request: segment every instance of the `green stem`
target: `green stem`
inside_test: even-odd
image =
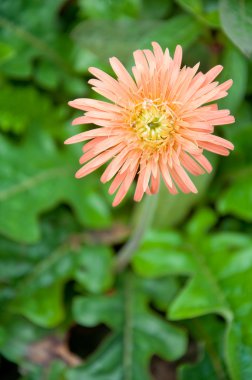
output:
[[[157,204],[158,196],[156,195],[146,197],[142,206],[141,212],[139,213],[138,218],[136,225],[133,229],[133,232],[130,238],[124,246],[120,250],[116,259],[115,266],[115,271],[120,272],[127,266],[131,259],[133,255],[139,246],[145,233],[151,225],[155,212]]]

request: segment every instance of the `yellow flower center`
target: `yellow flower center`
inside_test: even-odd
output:
[[[136,105],[131,117],[131,125],[135,131],[140,140],[160,145],[174,134],[175,129],[175,116],[174,112],[167,104],[154,101],[146,99],[140,105]]]

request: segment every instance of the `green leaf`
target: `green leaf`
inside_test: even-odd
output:
[[[188,254],[194,258],[196,266],[195,274],[171,305],[169,311],[169,315],[172,320],[177,320],[197,317],[211,313],[217,313],[223,316],[227,322],[226,341],[225,350],[227,357],[228,368],[231,378],[244,380],[252,376],[252,352],[251,348],[252,344],[252,332],[250,327],[247,323],[247,319],[252,311],[249,293],[252,291],[250,279],[252,274],[252,243],[231,234],[217,234],[199,239],[195,247],[191,242],[188,248]]]
[[[59,11],[65,0],[57,0],[53,2],[46,0],[41,3],[35,2],[27,4],[26,0],[18,0],[15,5],[9,4],[5,1],[0,3],[0,38],[14,50],[15,54],[0,66],[0,71],[9,77],[16,79],[26,79],[31,77],[36,71],[36,64],[43,65],[44,57],[46,65],[49,60],[52,65],[57,67],[59,76],[65,73],[72,74],[72,68],[68,61],[71,54],[72,44],[67,35],[63,33],[63,25],[60,25]],[[67,42],[67,48],[68,54],[65,56],[65,51],[61,52],[57,45],[58,42],[61,38]],[[41,80],[41,68],[39,68],[38,76]],[[52,75],[52,70],[47,68],[46,71]]]
[[[51,90],[57,88],[61,80],[59,71],[57,67],[50,62],[48,61],[41,61],[37,66],[35,73],[35,78],[38,84],[43,88]]]
[[[96,55],[103,61],[112,56],[117,56],[121,59],[128,61],[131,57],[134,50],[141,48],[149,48],[152,41],[156,41],[160,43],[163,48],[167,47],[173,52],[177,44],[181,44],[185,48],[189,47],[198,37],[201,30],[199,24],[192,18],[188,15],[181,15],[165,21],[157,20],[117,20],[113,21],[99,20],[86,21],[78,25],[73,32],[73,37],[79,46],[86,48]],[[117,29],[117,33],[113,32]],[[124,40],[124,44],[120,43]]]
[[[14,54],[14,51],[12,47],[8,44],[0,41],[0,63],[1,63],[6,60],[10,59]]]
[[[239,248],[235,236],[232,242],[228,234],[225,239],[221,234],[222,244],[218,244],[218,236],[214,236],[207,241],[205,245],[205,249],[200,245],[197,249],[193,247],[193,255],[198,259],[198,266],[195,270],[195,275],[178,297],[174,301],[169,310],[169,316],[174,320],[196,317],[210,313],[217,313],[223,315],[228,323],[225,350],[227,357],[228,368],[231,378],[235,380],[244,380],[252,377],[252,368],[251,364],[252,356],[251,346],[252,346],[251,338],[252,334],[250,322],[250,316],[252,311],[250,299],[252,267],[251,268],[252,256],[252,243],[250,242],[245,249],[241,246]],[[235,242],[238,247],[232,247]]]
[[[131,378],[135,380],[142,379],[149,379],[148,362],[150,358],[154,353],[167,360],[174,360],[179,357],[184,353],[186,343],[185,334],[179,329],[173,326],[151,311],[147,305],[148,299],[143,291],[142,282],[128,273],[123,280],[111,294],[75,298],[73,313],[77,322],[86,326],[94,326],[102,322],[106,324],[113,330],[112,334],[94,355],[86,363],[79,367],[69,370],[68,375],[68,380],[73,380],[82,378],[95,379],[106,379]]]
[[[0,277],[4,284],[10,284],[14,287],[19,281],[23,281],[24,276],[29,275],[33,270],[36,271],[37,265],[45,260],[48,264],[47,258],[51,257],[48,263],[53,263],[55,259],[53,252],[57,251],[58,247],[61,246],[79,231],[79,226],[70,212],[65,210],[62,208],[44,218],[40,224],[42,238],[38,243],[31,245],[23,244],[19,244],[2,237],[0,239],[0,260],[2,264],[0,267]],[[59,253],[57,257],[59,261],[62,255],[62,261],[65,262],[65,254]],[[45,273],[47,278],[51,270],[50,266],[48,270],[46,267]],[[56,274],[54,270],[52,275]]]
[[[195,15],[199,20],[212,27],[219,27],[220,25],[219,15],[218,10],[218,0],[176,0],[179,5],[184,9],[189,12]]]
[[[209,356],[203,352],[201,355],[199,362],[195,364],[184,364],[179,370],[179,375],[178,379],[181,380],[189,380],[187,379],[200,380],[204,379],[207,380],[228,380],[227,376],[223,377],[221,373],[219,377],[218,374],[213,367],[213,365]]]
[[[117,19],[121,18],[134,17],[138,16],[141,4],[141,0],[122,0],[118,2],[117,0],[109,0],[111,1],[105,0],[78,0],[78,1],[82,15],[91,19],[106,19],[110,20]]]
[[[136,272],[145,277],[151,277],[162,276],[168,274],[178,274],[182,271],[188,274],[192,273],[194,270],[194,262],[188,254],[182,247],[182,238],[177,234],[169,231],[159,232],[154,231],[148,234],[140,248],[137,251],[133,257],[132,263]]]
[[[174,276],[164,276],[166,277],[154,278],[145,278],[143,282],[143,290],[144,294],[148,295],[152,303],[157,309],[162,311],[166,311],[169,305],[174,298],[174,297],[180,289],[180,285],[178,279]]]
[[[56,283],[50,286],[50,294],[48,294],[48,288],[36,289],[36,285],[32,292],[27,292],[25,287],[22,293],[24,294],[18,302],[21,304],[13,308],[37,325],[44,327],[53,327],[58,325],[64,318],[65,314],[63,305],[62,301],[63,293],[63,288],[62,283]]]
[[[217,207],[221,214],[231,214],[243,219],[247,221],[252,221],[252,178],[245,175],[238,179],[226,190],[222,193],[217,202]]]
[[[42,3],[33,2],[29,3],[29,7],[25,7],[26,0],[20,0],[14,4],[10,4],[6,1],[1,2],[0,9],[1,14],[4,18],[12,20],[17,23],[24,24],[28,30],[32,30],[33,29],[38,30],[42,27],[41,33],[45,32],[49,30],[49,28],[55,28],[55,21],[58,11],[64,0],[56,0],[52,3],[50,0],[46,0]],[[38,20],[34,20],[35,16],[38,17]]]
[[[78,265],[76,269],[75,275],[75,279],[86,289],[94,293],[98,293],[108,289],[112,284],[112,277],[113,257],[111,249],[107,247],[99,247],[91,246],[83,249],[78,261]]]
[[[189,363],[183,364],[179,369],[179,380],[189,380],[187,379],[200,380],[204,379],[211,380],[228,380],[229,378],[227,374],[224,355],[223,354],[223,342],[225,338],[224,323],[214,316],[206,316],[188,321],[187,325],[190,329],[193,338],[199,342],[197,363]]]
[[[28,348],[30,344],[40,339],[47,333],[40,328],[32,324],[28,321],[23,318],[16,317],[12,316],[6,323],[5,326],[7,334],[6,336],[7,338],[3,347],[1,347],[1,352],[5,357],[11,361],[19,364],[24,361],[27,354]]]
[[[167,233],[167,243],[164,239],[153,239],[151,244],[143,243],[133,258],[134,269],[143,276],[158,277],[177,274],[183,276],[191,276],[181,292],[176,295],[171,304],[166,307],[170,319],[177,320],[190,319],[210,314],[217,314],[222,316],[226,322],[225,354],[227,357],[228,369],[232,379],[246,380],[252,376],[252,349],[252,330],[247,321],[252,312],[251,297],[252,287],[250,279],[252,274],[252,241],[250,237],[243,234],[232,232],[213,233],[209,234],[208,230],[215,224],[215,217],[210,210],[200,210],[190,222],[186,229],[187,233],[176,240]]]
[[[16,79],[29,79],[32,75],[33,68],[31,63],[36,55],[36,51],[32,48],[28,48],[21,43],[20,42],[19,46],[15,40],[14,44],[12,38],[8,38],[6,41],[11,47],[15,53],[10,59],[2,62],[0,66],[0,72],[9,77]]]
[[[19,373],[23,375],[19,379],[26,380],[38,380],[42,379],[55,380],[66,380],[64,373],[66,371],[67,365],[63,360],[67,358],[68,352],[62,341],[62,337],[60,337],[60,333],[50,330],[41,329],[23,318],[12,316],[5,324],[7,334],[7,338],[4,345],[1,349],[1,354],[10,361],[18,365]]]
[[[93,184],[92,177],[88,180],[80,181],[76,181],[73,176],[75,169],[68,163],[77,160],[76,156],[72,154],[71,150],[66,153],[58,150],[49,136],[43,132],[34,131],[28,137],[24,143],[19,146],[15,146],[2,137],[1,142],[1,150],[0,154],[2,163],[0,174],[2,189],[0,193],[0,232],[8,237],[19,241],[32,243],[38,240],[40,235],[38,223],[38,218],[41,213],[54,207],[60,203],[68,203],[73,207],[80,222],[85,226],[91,228],[98,228],[110,225],[110,212],[106,202],[97,190],[98,182],[96,178],[96,185]]]
[[[13,293],[9,302],[1,303],[5,308],[5,313],[17,313],[24,316],[38,325],[44,327],[53,327],[58,325],[65,318],[65,312],[63,302],[63,293],[65,282],[73,276],[74,266],[76,260],[71,251],[68,250],[63,257],[59,257],[57,263],[57,270],[64,270],[64,272],[58,274],[50,262],[51,258],[44,259],[41,263],[34,267],[33,271],[27,276],[22,278],[14,284],[12,285]],[[47,252],[50,253],[55,260],[55,256],[53,252]],[[68,263],[66,261],[66,254],[69,256]],[[0,317],[5,319],[5,314],[1,314]],[[66,268],[66,263],[68,267]]]
[[[60,107],[55,108],[50,98],[38,92],[34,87],[28,86],[24,86],[16,87],[4,84],[1,89],[0,94],[0,129],[6,132],[13,132],[18,134],[22,133],[30,127],[37,128],[51,129],[56,125],[62,125],[64,113],[60,112],[62,111]],[[14,108],[16,112],[12,112]]]
[[[220,77],[220,81],[223,82],[226,80],[231,79],[233,80],[233,84],[229,92],[228,96],[223,99],[219,102],[220,107],[230,109],[232,113],[236,112],[237,108],[239,107],[245,96],[247,86],[248,72],[248,64],[246,58],[241,54],[239,50],[231,45],[228,45],[224,51],[222,59],[222,63],[224,67],[223,73]]]
[[[221,161],[220,171],[221,173],[221,177],[224,181],[228,181],[231,183],[237,180],[240,180],[243,176],[250,175],[252,166],[252,160],[250,139],[249,137],[251,133],[252,127],[252,114],[250,104],[243,101],[242,105],[238,110],[236,114],[236,122],[234,126],[228,127],[224,129],[225,135],[226,138],[234,143],[235,149],[230,156]]]
[[[150,19],[157,18],[163,18],[170,14],[172,10],[173,5],[173,1],[171,0],[156,0],[155,3],[151,0],[142,0],[142,2],[141,17],[147,19],[152,18]]]
[[[65,373],[67,369],[67,365],[63,362],[58,360],[59,361],[53,361],[48,372],[49,372],[47,375],[47,380],[66,380]]]
[[[144,48],[148,47],[152,41],[157,41],[164,48],[168,47],[172,53],[175,49],[177,44],[180,44],[185,49],[191,46],[199,36],[201,32],[200,24],[188,15],[179,15],[168,20],[162,23],[154,29],[152,29],[144,35],[142,39],[140,38],[138,42],[138,48]]]
[[[192,11],[198,14],[202,11],[203,7],[202,1],[200,0],[177,0],[177,3],[186,10]]]
[[[53,327],[58,325],[64,319],[65,315],[63,300],[63,292],[65,283],[73,277],[77,266],[79,255],[82,254],[82,250],[76,251],[69,249],[69,247],[61,248],[54,252],[47,252],[51,254],[36,265],[28,276],[22,279],[22,288],[17,290],[17,293],[15,298],[10,306],[15,311],[21,314],[40,326],[45,327]]]
[[[196,240],[198,239],[212,227],[214,226],[214,225],[217,221],[217,216],[213,210],[212,209],[204,208],[199,208],[199,209],[194,216],[188,223],[186,227],[186,230],[191,239],[192,238]]]
[[[84,80],[78,77],[74,76],[65,75],[63,79],[63,87],[66,92],[71,96],[75,96],[74,97],[78,96],[82,97],[86,94],[88,89],[87,85],[84,81]]]
[[[231,40],[248,58],[252,59],[252,47],[251,43],[252,27],[252,23],[251,19],[252,15],[252,4],[250,0],[239,1],[235,0],[220,0],[220,13],[222,25],[224,31]]]
[[[1,241],[0,259],[3,264],[0,268],[1,280],[6,283],[1,285],[2,300],[0,299],[1,307],[0,320],[5,321],[7,315],[14,312],[21,314],[42,327],[55,327],[65,318],[64,295],[64,289],[67,282],[75,279],[86,290],[94,292],[107,290],[112,282],[112,253],[109,248],[92,246],[86,247],[81,244],[71,246],[72,233],[76,233],[75,226],[71,220],[71,214],[59,213],[58,220],[54,218],[43,225],[43,237],[38,244],[31,246],[21,246],[3,239]],[[11,290],[10,294],[4,297],[4,293]]]
[[[96,55],[89,50],[85,48],[77,46],[73,53],[73,65],[76,72],[80,74],[85,74],[88,72],[88,68],[91,66],[97,67],[101,64],[98,59]]]
[[[81,23],[74,28],[72,34],[74,40],[80,49],[81,48],[88,49],[103,62],[112,56],[117,56],[123,60],[129,60],[133,51],[135,49],[140,47],[138,42],[150,29],[158,27],[162,21],[142,20],[142,21],[122,19],[123,20],[87,20]],[[138,41],[135,40],[137,35]],[[117,29],[117,33],[113,32]],[[125,44],[121,44],[123,40]]]

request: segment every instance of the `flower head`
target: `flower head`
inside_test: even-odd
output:
[[[220,84],[214,80],[221,71],[223,66],[217,65],[206,73],[198,72],[199,64],[192,67],[181,67],[182,57],[182,48],[178,45],[172,59],[167,48],[164,53],[158,43],[152,42],[153,50],[138,50],[134,52],[135,65],[132,69],[133,78],[115,56],[109,60],[117,79],[96,68],[88,69],[96,78],[89,81],[95,91],[110,100],[110,102],[91,99],[79,99],[69,102],[70,106],[85,111],[85,115],[75,119],[72,124],[94,124],[100,127],[79,134],[67,140],[66,143],[73,143],[90,140],[83,148],[84,153],[79,162],[84,165],[76,174],[77,179],[83,177],[110,161],[101,178],[102,183],[114,178],[109,189],[110,194],[117,192],[113,204],[118,205],[126,195],[133,181],[137,176],[137,182],[134,197],[134,201],[140,201],[144,193],[155,194],[159,189],[161,175],[170,193],[175,194],[180,190],[185,193],[198,192],[187,172],[196,176],[212,170],[211,164],[202,153],[206,150],[222,155],[228,155],[233,148],[233,144],[223,138],[213,135],[214,126],[234,123],[234,118],[228,110],[219,110],[217,105],[211,102],[224,97],[232,84],[232,79]]]

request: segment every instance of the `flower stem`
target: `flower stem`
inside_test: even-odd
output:
[[[147,231],[151,224],[154,216],[157,204],[158,199],[158,195],[151,195],[146,197],[143,203],[137,219],[136,226],[133,227],[133,232],[131,236],[124,246],[122,247],[117,256],[115,264],[115,268],[114,268],[116,272],[121,272],[129,263],[132,257],[142,240],[146,231]]]

